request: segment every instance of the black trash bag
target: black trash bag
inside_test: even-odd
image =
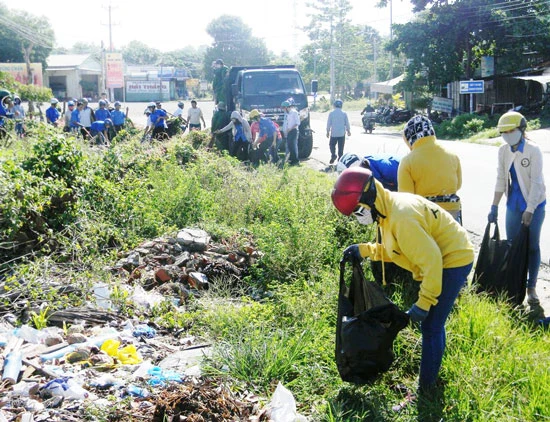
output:
[[[527,280],[529,240],[529,230],[527,226],[522,225],[519,233],[513,242],[500,238],[498,223],[488,223],[486,227],[475,268],[474,277],[478,292],[486,292],[494,296],[504,295],[509,302],[515,305],[521,305],[525,299]],[[491,224],[495,224],[494,235],[490,236]]]
[[[406,327],[409,321],[409,316],[388,299],[382,287],[374,282],[370,282],[365,279],[361,263],[353,260],[353,275],[348,288],[344,277],[346,261],[342,260],[340,264],[340,286],[339,290],[335,356],[338,370],[342,380],[356,384],[366,384],[375,380],[380,373],[387,372],[394,360],[393,343],[399,331]]]

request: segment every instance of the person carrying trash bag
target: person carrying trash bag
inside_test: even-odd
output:
[[[372,175],[370,170],[359,167],[353,167],[343,171],[338,178],[331,195],[334,206],[345,216],[354,215],[360,224],[378,224],[381,239],[374,243],[363,243],[351,245],[345,249],[344,256],[348,259],[365,259],[390,261],[412,272],[414,280],[420,282],[418,299],[407,312],[413,322],[420,323],[422,335],[422,352],[420,368],[419,387],[421,392],[429,391],[436,386],[446,342],[445,324],[458,295],[464,285],[471,270],[474,258],[474,249],[467,232],[452,216],[436,204],[418,195],[387,191]]]
[[[540,244],[540,237],[541,229],[545,216],[545,208],[546,200],[543,170],[543,156],[539,147],[534,143],[528,140],[525,135],[527,124],[525,117],[516,111],[509,111],[501,116],[498,122],[497,127],[505,143],[498,150],[497,176],[494,195],[491,210],[488,216],[489,223],[496,223],[498,218],[498,205],[504,193],[507,197],[506,206],[506,233],[508,241],[512,242],[520,233],[522,226],[528,227],[529,249],[528,260],[527,299],[529,305],[539,305],[539,299],[536,292],[537,279],[541,261]]]

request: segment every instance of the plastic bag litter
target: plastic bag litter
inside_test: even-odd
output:
[[[141,363],[143,360],[137,351],[136,347],[132,344],[127,345],[119,349],[121,342],[117,340],[110,339],[105,341],[101,347],[101,350],[105,352],[110,356],[116,358],[122,364],[127,364],[131,365]]]
[[[270,404],[271,409],[269,413],[270,419],[273,422],[307,422],[307,418],[301,415],[296,412],[296,403],[292,393],[279,382],[277,387],[272,397]]]

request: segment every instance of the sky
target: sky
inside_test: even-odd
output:
[[[109,5],[111,12],[111,32],[114,48],[119,49],[133,40],[137,40],[162,51],[171,51],[191,45],[211,45],[212,39],[206,32],[207,25],[218,16],[225,14],[241,16],[245,24],[252,29],[252,35],[263,39],[270,50],[278,54],[285,50],[293,54],[309,41],[299,28],[309,23],[308,11],[305,0],[267,0],[248,1],[234,0],[230,1],[220,0],[165,0],[157,2],[149,0],[96,0],[90,1],[68,0],[58,0],[54,2],[42,0],[27,0],[21,1],[7,0],[6,6],[11,10],[23,10],[38,16],[48,17],[56,36],[56,45],[69,48],[76,42],[94,43],[100,44],[102,40],[107,49],[109,45]],[[350,16],[353,23],[372,26],[383,35],[388,36],[390,32],[390,7],[379,9],[374,6],[379,0],[349,0],[353,8]],[[412,17],[410,0],[393,0],[392,15],[392,23],[405,23]]]

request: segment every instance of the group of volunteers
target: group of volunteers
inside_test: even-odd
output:
[[[227,112],[225,102],[219,101],[212,119],[212,138],[211,145],[216,144],[218,148],[228,150],[230,155],[235,157],[242,161],[249,161],[255,165],[262,163],[277,163],[279,159],[278,150],[284,138],[287,159],[290,165],[299,165],[298,139],[299,135],[300,118],[291,98],[282,102],[281,107],[284,113],[283,127],[281,127],[274,121],[268,118],[257,109],[250,110],[247,121],[238,111]]]
[[[377,237],[374,242],[354,244],[345,249],[344,258],[351,259],[391,262],[411,272],[413,279],[420,283],[418,298],[407,312],[413,322],[419,323],[422,335],[422,350],[419,381],[419,392],[431,391],[436,386],[446,343],[445,324],[453,306],[472,269],[474,258],[474,249],[467,232],[462,226],[461,203],[457,193],[462,183],[460,159],[437,141],[432,123],[428,118],[417,114],[407,122],[402,136],[411,152],[403,157],[375,155],[362,157],[352,154],[342,154],[336,168],[340,172],[331,194],[333,203],[339,212],[347,216],[354,215],[359,224],[378,223]],[[529,234],[527,301],[531,307],[540,304],[535,290],[541,258],[540,251],[540,233],[545,214],[545,186],[542,168],[542,153],[539,147],[525,136],[527,121],[519,112],[509,111],[501,116],[497,127],[505,143],[499,148],[496,184],[488,222],[496,222],[501,198],[506,194],[506,231],[508,240],[513,241],[522,225],[528,226]]]
[[[120,101],[115,101],[112,107],[106,93],[102,93],[102,97],[98,102],[98,108],[94,110],[89,105],[88,99],[84,98],[80,100],[74,99],[67,102],[67,110],[62,118],[61,113],[58,108],[59,101],[55,98],[51,99],[50,106],[46,111],[46,122],[51,125],[56,126],[63,125],[63,131],[69,133],[80,135],[85,139],[94,139],[97,143],[104,144],[108,144],[113,137],[124,128],[126,120],[126,114],[121,110],[122,105]]]
[[[6,134],[5,129],[5,118],[14,119],[15,123],[15,132],[18,137],[24,137],[25,133],[24,121],[25,117],[25,112],[21,100],[20,96],[9,97],[11,96],[7,96],[2,98],[0,102],[0,129],[2,129],[0,132],[0,136],[4,136]]]
[[[177,104],[177,109],[172,113],[167,112],[162,106],[162,102],[158,101],[149,103],[144,113],[147,117],[145,132],[144,137],[149,135],[158,140],[164,140],[174,134],[169,131],[168,121],[169,117],[174,117],[174,122],[178,125],[183,133],[188,127],[190,131],[206,128],[206,123],[202,111],[197,105],[197,100],[191,100],[191,108],[188,109],[187,118],[184,117],[184,102],[180,100]]]

